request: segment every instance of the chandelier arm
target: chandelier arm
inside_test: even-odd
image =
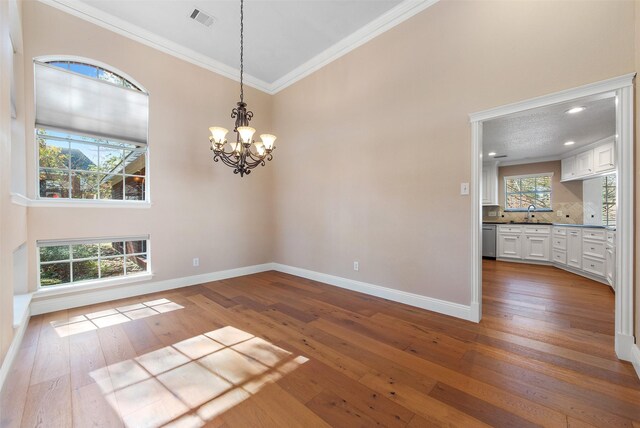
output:
[[[233,159],[227,155],[225,154],[221,154],[223,155],[218,155],[214,157],[214,161],[218,162],[217,161],[216,158],[220,159],[227,166],[236,168],[237,167],[239,163],[238,161]]]

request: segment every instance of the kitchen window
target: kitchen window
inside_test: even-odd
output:
[[[617,174],[612,174],[603,177],[602,182],[603,182],[602,193],[602,223],[606,226],[616,226],[617,206],[616,194],[617,188]]]
[[[87,240],[53,241],[38,241],[39,288],[47,288],[65,285],[73,285],[86,282],[95,283],[120,277],[129,277],[149,273],[148,244],[148,236],[142,237],[91,239]]]
[[[82,62],[55,59],[45,62],[35,61],[36,113],[36,139],[38,154],[37,183],[37,194],[40,199],[77,201],[92,200],[101,203],[117,201],[148,201],[148,154],[147,139],[148,117],[148,94],[133,82],[106,68]]]
[[[538,174],[504,177],[505,199],[505,211],[526,211],[530,205],[534,205],[537,211],[551,211],[552,177],[553,173],[546,173],[542,174]]]

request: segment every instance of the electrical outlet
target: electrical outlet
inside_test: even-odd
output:
[[[497,216],[497,212],[495,211],[489,211],[488,216],[491,217],[495,217]]]
[[[353,267],[354,271],[359,271],[359,263],[358,261],[354,261],[353,263]]]
[[[199,265],[199,258],[195,257],[197,258],[193,258],[193,267],[198,267]]]
[[[559,210],[558,212],[557,210],[557,217],[561,217],[563,216],[563,212]]]

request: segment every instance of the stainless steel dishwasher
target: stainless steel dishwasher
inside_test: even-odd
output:
[[[495,224],[482,224],[482,254],[483,258],[496,259],[496,228],[497,228]]]

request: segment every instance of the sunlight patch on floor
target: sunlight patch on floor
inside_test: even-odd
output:
[[[278,347],[263,339],[231,326],[202,334],[140,356],[101,368],[90,373],[111,406],[120,416],[127,427],[157,427],[161,426],[200,427],[259,391],[266,385],[276,381],[309,360],[302,356],[295,357],[292,353]]]
[[[183,306],[164,298],[155,300],[121,307],[71,317],[67,320],[53,321],[50,323],[60,337],[64,337],[123,323],[163,313],[174,311],[179,309],[183,309]]]

